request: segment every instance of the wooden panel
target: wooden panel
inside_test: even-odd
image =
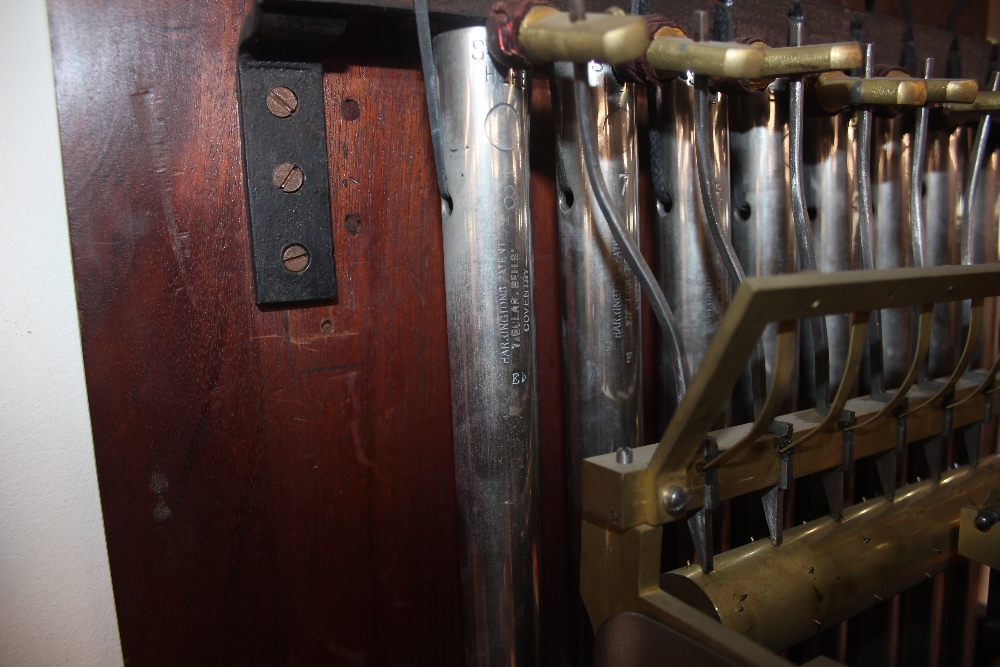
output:
[[[412,57],[404,67],[331,61],[325,81],[334,238],[341,297],[336,304],[261,312],[253,303],[238,128],[235,64],[238,31],[249,6],[246,2],[50,1],[50,13],[74,259],[99,479],[124,653],[129,665],[306,664],[459,665],[462,658],[461,605],[439,206],[433,174],[421,79]],[[554,227],[553,137],[538,131],[532,145],[541,413],[558,416],[561,410],[558,238]],[[546,664],[563,664],[571,658],[569,603],[575,595],[563,540],[549,540],[542,555]],[[561,418],[542,421],[543,524],[550,535],[567,535]],[[536,126],[550,126],[547,80],[535,85]],[[357,101],[361,117],[340,113],[348,98]],[[403,43],[399,51],[410,58],[414,45]]]

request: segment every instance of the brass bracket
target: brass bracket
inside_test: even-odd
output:
[[[961,511],[959,526],[958,551],[960,555],[995,569],[1000,568],[1000,529],[995,526],[1000,515],[1000,506],[988,502],[997,494],[993,491],[987,499],[983,508],[972,506],[964,507]]]
[[[698,453],[765,326],[771,322],[787,322],[829,314],[861,312],[971,299],[979,306],[984,298],[1000,294],[1000,264],[833,273],[809,273],[749,278],[737,292],[687,393],[658,445],[635,449],[632,463],[618,464],[613,454],[586,460],[583,465],[583,511],[600,522],[614,516],[613,525],[623,528],[644,524],[657,525],[677,520],[663,505],[663,492],[672,485],[689,489],[691,510],[704,505],[704,460]],[[719,472],[720,500],[774,486],[779,482],[780,459],[772,444],[773,436],[766,435],[767,423],[756,440],[741,446],[740,452],[728,457],[725,451],[741,441],[751,426],[742,425],[712,433],[719,445]],[[812,409],[777,417],[793,425],[797,441],[810,440],[796,449],[795,477],[838,467],[842,462],[843,430],[827,427],[825,416]],[[881,402],[864,397],[847,400],[843,408],[854,412],[859,426],[851,429],[855,458],[895,449],[899,422]],[[941,432],[945,421],[941,401],[945,393],[913,386],[908,393],[910,406],[905,437],[909,443]],[[954,394],[952,428],[958,428],[982,421],[987,386],[961,377],[967,364],[962,362],[945,384]],[[973,317],[965,351],[978,340],[981,318]]]

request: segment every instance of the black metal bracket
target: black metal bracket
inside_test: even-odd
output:
[[[344,33],[345,21],[335,17],[270,12],[262,3],[245,22],[237,66],[238,73],[244,173],[256,304],[266,307],[336,299],[337,293],[332,227],[323,86],[323,55],[328,47]]]

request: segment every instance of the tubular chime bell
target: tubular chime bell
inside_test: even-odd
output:
[[[431,41],[425,6],[418,7],[431,125],[441,193],[456,479],[462,522],[467,665],[533,665],[541,662],[539,542],[569,539],[570,570],[600,646],[604,623],[628,613],[641,613],[730,664],[789,665],[776,654],[828,628],[840,627],[840,659],[846,656],[847,619],[944,570],[962,554],[1000,562],[987,535],[1000,493],[993,397],[996,385],[1000,161],[989,115],[1000,107],[997,77],[987,92],[953,70],[939,80],[929,58],[915,71],[874,64],[872,47],[856,41],[804,45],[803,10],[796,3],[787,17],[787,46],[734,34],[731,3],[717,3],[713,35],[703,11],[685,26],[658,14],[587,13],[578,1],[566,13],[534,0],[496,2],[483,26],[441,32]],[[533,79],[548,79],[554,125],[531,128],[553,136],[561,287],[563,416],[566,448],[569,536],[551,535],[540,527],[538,404],[528,133]],[[694,546],[676,568],[677,534],[663,527],[685,520]],[[655,344],[643,347],[642,296],[656,319]],[[750,519],[727,502],[756,494]],[[643,384],[643,364],[652,364],[657,382]],[[580,628],[579,656],[589,654],[587,630]],[[640,231],[648,226],[653,245],[640,250]],[[643,426],[665,429],[653,445]],[[900,606],[891,607],[898,635]],[[725,505],[723,526],[712,518]]]

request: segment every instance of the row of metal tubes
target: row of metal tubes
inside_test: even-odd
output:
[[[703,257],[702,267],[707,266],[714,269],[718,277],[723,271],[717,266],[711,267],[712,260],[711,251],[704,243],[704,223],[692,225],[691,218],[696,218],[696,214],[699,210],[697,205],[699,195],[689,187],[684,187],[683,182],[677,191],[690,195],[690,200],[686,201],[684,196],[671,198],[665,202],[661,199],[657,207],[658,217],[664,219],[659,221],[658,229],[660,236],[658,247],[661,275],[666,290],[677,315],[686,338],[685,343],[689,354],[698,354],[699,344],[707,345],[708,335],[699,340],[696,336],[687,337],[691,334],[686,326],[692,322],[685,317],[684,302],[678,303],[677,294],[669,288],[678,286],[670,280],[677,277],[670,272],[670,267],[690,265],[693,256],[696,262]],[[686,98],[690,99],[691,87],[684,82],[656,90],[654,117],[658,131],[655,135],[659,138],[660,143],[654,145],[654,151],[663,146],[662,154],[675,156],[676,160],[669,160],[664,166],[664,174],[668,176],[673,173],[680,175],[686,172],[689,176],[693,170],[689,166],[685,169],[684,164],[689,165],[693,155],[690,139],[691,127],[689,116],[685,125],[684,111]],[[840,270],[855,267],[851,259],[854,253],[850,225],[845,225],[847,232],[840,244],[834,243],[819,244],[824,253],[824,264],[820,265],[821,270]],[[835,117],[829,124],[822,120],[814,123],[819,128],[832,127],[835,143],[844,152],[846,157],[851,155],[850,151],[844,149],[845,144],[849,146],[854,143],[848,139],[845,143],[844,132],[846,128],[845,117]],[[728,176],[725,164],[727,153],[724,149],[718,152],[719,159],[715,166],[723,165],[716,172],[720,181]],[[954,336],[941,337],[940,332],[940,324],[935,328],[935,337],[939,340],[944,337],[944,344],[954,347]],[[721,311],[721,298],[718,302],[709,304],[711,309],[709,317],[718,317]],[[707,321],[702,310],[699,317],[695,316],[694,323],[703,327]],[[834,364],[838,360],[835,350],[846,348],[846,343],[838,346],[835,341],[832,352]],[[677,138],[683,136],[686,130],[688,134],[687,154],[685,155],[685,145]],[[716,104],[716,129],[725,123],[718,123],[718,110],[726,108],[721,104]],[[665,93],[669,90],[674,96],[670,100],[674,104],[664,104]],[[881,202],[890,199],[880,189],[876,195]],[[928,176],[932,180],[939,170],[932,164]],[[851,171],[849,168],[845,174],[847,183],[852,184]],[[717,135],[715,145],[724,147],[725,143]],[[944,360],[939,359],[938,364],[947,364],[947,355],[939,354]],[[724,507],[723,523],[728,524],[730,520]],[[821,222],[829,222],[828,218],[833,216],[818,216]],[[776,124],[775,134],[780,136],[781,130],[780,124]],[[838,321],[833,321],[831,328],[836,334]],[[841,369],[835,366],[833,377],[838,377]],[[836,202],[837,197],[826,197],[827,203]],[[699,359],[689,359],[693,368]],[[950,263],[946,261],[936,261],[932,258],[930,263]],[[881,149],[880,154],[891,153],[891,150]],[[907,255],[904,251],[901,261],[905,264]],[[725,296],[725,289],[720,289],[716,293]],[[934,348],[939,350],[944,346],[939,342]],[[673,391],[664,392],[667,397],[673,396]],[[665,381],[669,381],[670,377],[669,373],[664,375]],[[811,192],[822,191],[822,185]],[[771,180],[784,182],[787,180],[780,178]],[[936,595],[940,595],[940,587],[936,587]],[[722,281],[717,279],[715,284],[721,286]],[[762,216],[766,219],[772,219],[776,216]],[[890,369],[894,368],[891,361],[894,357],[890,357]],[[774,151],[764,153],[773,157]],[[702,231],[702,236],[699,240],[697,232]],[[961,164],[961,160],[954,160],[954,164]],[[840,260],[840,265],[829,265]],[[741,213],[739,208],[734,208],[737,214]],[[841,130],[840,137],[837,137],[837,130]],[[841,210],[848,207],[841,203]],[[890,127],[894,125],[898,127],[899,123],[891,123]],[[960,136],[964,134],[961,130],[956,134]],[[670,219],[676,210],[676,218]],[[675,169],[671,169],[677,164],[682,165]],[[824,235],[824,240],[828,240],[828,235]],[[839,360],[842,366],[843,360],[842,356]],[[955,357],[953,349],[950,356]],[[892,179],[883,179],[891,183]],[[807,388],[811,383],[804,383]],[[724,550],[728,545],[722,544]],[[726,133],[722,132],[723,140]],[[833,262],[829,261],[832,254]],[[703,268],[704,273],[710,272]],[[821,174],[823,169],[817,169]],[[847,338],[842,334],[842,340]],[[936,608],[941,607],[936,602]],[[770,102],[775,101],[772,96]]]
[[[892,155],[901,151],[889,141],[884,141],[879,148],[879,182],[875,193],[876,201],[882,203],[880,215],[876,214],[876,246],[885,253],[879,257],[879,268],[886,268],[908,265],[907,258],[911,256],[907,251],[906,243],[879,243],[879,237],[892,239],[895,234],[903,234],[907,231],[906,206],[892,206],[903,190],[902,179],[892,172],[892,167],[897,166],[897,174],[902,175],[910,161]],[[938,133],[932,142],[931,163],[927,170],[928,190],[934,194],[955,197],[950,208],[943,211],[931,201],[928,206],[931,212],[926,234],[951,232],[950,243],[944,248],[951,251],[950,256],[942,258],[932,256],[928,263],[933,264],[957,263],[958,228],[955,223],[961,218],[953,203],[962,200],[953,187],[941,193],[932,180],[941,178],[941,170],[952,184],[962,182],[961,175],[953,173],[964,168],[963,156],[954,157],[954,147],[962,147],[962,139],[966,134],[961,129],[950,136],[946,133]],[[830,211],[826,208],[818,210],[813,222],[814,230],[818,237],[816,246],[821,252],[819,270],[837,270],[852,268],[852,253],[851,233],[856,226],[851,224],[853,216],[844,211],[845,198],[836,196],[822,198],[823,194],[843,192],[852,186],[851,168],[847,168],[843,173],[842,183],[846,188],[827,187],[811,188],[810,192],[815,199],[818,193],[824,201],[834,207],[833,216],[822,215]],[[909,327],[899,325],[892,317],[888,323],[883,340],[888,340],[890,347],[887,360],[888,382],[900,379],[906,368],[907,362],[899,352],[908,351]],[[953,308],[951,317],[947,317],[947,306],[937,309],[945,311],[945,317],[940,317],[935,330],[934,358],[931,363],[937,369],[932,373],[942,374],[944,367],[953,364],[955,355],[955,334],[941,336],[942,330],[949,325],[951,333],[957,330]],[[935,581],[932,620],[932,629],[929,656],[930,664],[936,664],[940,651],[940,641],[941,607],[944,595],[943,578],[939,576]],[[831,318],[830,327],[832,333],[830,350],[832,364],[842,364],[846,351],[846,336],[838,333],[838,323],[843,327],[845,318]],[[835,152],[842,152],[842,166],[847,167],[852,154],[851,149],[836,148],[845,146],[843,141],[837,142],[837,135],[848,129],[842,117],[832,119],[833,141],[828,144]],[[995,170],[985,170],[991,177],[978,191],[977,202],[996,200],[995,181]],[[877,136],[887,136],[888,140],[897,139],[901,124],[899,119],[885,123],[887,127],[877,132]],[[942,141],[947,142],[951,159],[944,170],[937,168],[943,153],[939,148]],[[838,652],[842,660],[846,657],[847,629],[846,622],[841,628]],[[753,207],[748,202],[737,201],[732,209],[738,214],[742,211],[752,215]],[[899,597],[893,601],[893,617],[898,620]],[[889,664],[895,664],[896,648],[894,644],[890,649]],[[941,251],[941,244],[932,241],[929,245],[931,252]],[[981,213],[973,218],[983,224],[991,218]],[[995,251],[996,241],[985,240],[982,248],[991,248]],[[834,220],[847,221],[838,227],[829,224],[831,216]],[[838,377],[841,369],[834,365],[832,377]],[[898,632],[891,632],[891,642],[898,641]],[[739,191],[735,189],[738,181],[734,175],[734,196],[739,197]],[[900,213],[901,220],[893,220],[895,211]],[[834,243],[826,242],[832,230]],[[803,382],[803,388],[811,388],[812,382]],[[968,656],[972,654],[967,645],[963,655]],[[776,216],[768,215],[763,220],[774,220]],[[750,131],[761,131],[759,124]],[[760,153],[750,152],[750,156],[757,155],[759,160]],[[987,331],[992,331],[996,327],[987,326]],[[996,347],[994,343],[983,347],[989,348]],[[851,146],[854,142],[847,140],[846,145]],[[776,183],[782,179],[775,178],[771,183]],[[990,257],[976,259],[989,261]],[[827,123],[821,120],[820,127]],[[781,151],[778,155],[788,154]],[[781,216],[777,216],[780,225]],[[820,229],[816,230],[817,222]]]
[[[811,160],[819,176],[819,187],[806,187],[814,202],[813,228],[820,254],[818,267],[821,271],[855,268],[852,237],[856,237],[856,218],[845,205],[851,198],[835,195],[853,189],[851,128],[844,115],[812,122],[814,131],[827,141],[806,144],[818,149],[816,157],[832,158],[827,164],[815,159]],[[954,133],[938,132],[933,136],[925,183],[929,213],[925,231],[930,238],[928,264],[958,263],[958,241],[960,213],[955,204],[961,201],[961,192],[953,185],[962,183],[961,172],[966,163],[960,149],[968,150],[967,133],[961,128]],[[879,157],[875,193],[876,208],[875,246],[880,252],[877,266],[882,269],[910,265],[906,236],[908,230],[908,212],[903,195],[909,160],[904,156],[900,118],[881,123],[875,134],[882,140],[876,149]],[[767,131],[771,133],[772,141],[781,148],[781,122],[772,124],[776,110],[771,92],[769,113],[757,115],[766,122],[747,123],[747,115],[734,114],[742,126],[735,143],[748,145],[758,150],[733,150],[734,173],[733,178],[734,214],[750,220],[756,208],[745,192],[764,193],[765,214],[758,220],[771,222],[770,234],[790,234],[788,213],[781,198],[766,197],[788,179],[770,177],[771,187],[748,188],[741,179],[769,173],[768,166],[788,155],[785,150],[768,150]],[[907,370],[911,327],[896,313],[889,313],[882,338],[886,346],[886,383],[893,387]],[[930,366],[935,377],[955,362],[957,323],[953,305],[939,306]],[[832,377],[839,378],[846,352],[846,317],[831,317],[829,322]],[[931,665],[939,654],[940,610],[944,593],[942,577],[935,581],[930,654]],[[996,162],[977,191],[977,202],[996,202]],[[734,232],[734,245],[760,250],[763,234],[752,234],[758,228],[751,226],[750,243],[741,243]],[[986,238],[980,248],[993,250],[994,256],[976,257],[977,261],[995,261],[996,239]],[[739,155],[757,161],[758,170],[739,169]],[[982,212],[972,217],[982,225],[984,235],[996,227],[985,224],[991,217]],[[784,243],[763,250],[795,252],[791,243]],[[841,629],[840,654],[846,653],[846,622]],[[841,183],[839,188],[822,182],[824,177]],[[777,215],[765,206],[777,199]],[[984,349],[995,349],[995,341],[985,341]],[[935,196],[945,198],[944,205],[933,200]],[[808,381],[801,384],[803,390],[813,387]],[[952,187],[942,191],[940,180]],[[893,602],[897,619],[899,598]],[[821,135],[823,129],[831,130],[828,138]],[[748,262],[750,274],[758,266]],[[986,332],[995,331],[995,326],[987,325]],[[947,245],[938,240],[944,234]],[[897,655],[894,647],[888,658]]]
[[[715,123],[717,153],[731,156],[731,169],[715,181],[723,192],[731,177],[732,206],[724,208],[733,240],[749,275],[794,272],[795,252],[788,200],[784,113],[776,91],[730,99],[729,151],[725,150],[726,127]],[[687,84],[679,81],[656,96],[673,97],[674,107],[658,113],[678,130],[673,136],[660,128],[660,142],[679,156],[678,165],[664,165],[664,173],[678,176],[670,188],[671,208],[659,203],[661,278],[685,334],[685,345],[695,369],[725,306],[725,278],[714,264],[713,250],[702,232],[701,210],[684,180],[685,152],[675,138],[684,134],[683,106]],[[820,272],[860,268],[855,248],[858,240],[857,217],[852,211],[855,136],[850,116],[844,115],[807,120],[806,188]],[[908,206],[909,136],[903,133],[903,118],[876,122],[875,230],[876,266],[883,269],[910,266]],[[966,127],[951,132],[937,131],[930,136],[928,165],[924,183],[928,265],[958,263],[959,205],[969,134]],[[884,313],[885,386],[897,386],[910,365],[913,325],[910,310]],[[953,305],[942,304],[936,310],[929,374],[936,377],[950,371],[957,354],[958,324]],[[847,316],[829,316],[831,377],[838,378],[842,372],[847,346]],[[985,224],[997,216],[973,215],[981,241],[977,262],[996,260],[996,225]],[[998,199],[997,154],[992,152],[975,200],[980,208]],[[802,381],[802,404],[810,404],[812,384]],[[676,243],[678,238],[689,243],[692,236],[698,244],[684,258],[677,255],[691,246]],[[773,355],[773,332],[767,344],[769,362]],[[987,331],[993,332],[993,317],[987,315]],[[996,346],[995,338],[986,341],[986,350]],[[690,263],[691,255],[704,257],[704,261]],[[705,295],[723,295],[710,302]],[[669,266],[662,258],[675,260]],[[724,110],[725,100],[716,103]]]
[[[457,473],[468,550],[466,562],[482,569],[467,579],[468,623],[474,627],[522,627],[511,636],[532,638],[513,646],[487,632],[473,632],[468,656],[493,655],[502,660],[537,654],[537,448],[532,273],[528,206],[525,74],[498,70],[489,60],[481,28],[442,34],[434,43],[440,80],[452,210],[445,210],[444,230]],[[634,279],[595,209],[575,145],[573,115],[556,67],[556,83],[560,148],[561,228],[566,327],[571,472],[584,457],[641,444],[641,415],[639,298]],[[785,128],[780,91],[774,88],[760,95],[737,98],[728,114],[724,99],[713,104],[716,187],[735,244],[751,274],[794,271],[794,247],[788,209]],[[656,92],[654,115],[660,155],[674,191],[658,202],[658,248],[663,286],[680,318],[691,367],[696,368],[729,295],[713,253],[706,243],[693,166],[690,82],[679,78]],[[850,190],[850,123],[842,115],[814,123],[817,150],[807,190],[815,199],[814,233],[819,237],[820,270],[852,268],[855,225],[839,194]],[[593,69],[594,90],[608,163],[601,166],[636,234],[638,213],[634,110],[630,92],[601,67]],[[876,245],[887,249],[879,268],[906,261],[905,244],[884,243],[895,233],[905,234],[905,210],[900,201],[906,162],[890,140],[878,153]],[[946,183],[961,182],[952,172],[963,131],[947,139]],[[937,197],[936,140],[931,143],[927,206]],[[889,321],[885,338],[895,344],[908,338],[906,324]],[[995,199],[996,178],[992,175],[977,201]],[[839,338],[831,334],[831,362],[837,375]],[[889,140],[898,136],[900,121],[888,121],[883,131]],[[943,335],[936,347],[942,360],[952,339]],[[897,356],[893,348],[886,356],[890,370]],[[570,489],[579,494],[572,471]],[[726,180],[732,178],[732,206]],[[823,180],[841,181],[840,190]],[[734,122],[726,145],[728,119]],[[524,604],[525,588],[534,601]]]

